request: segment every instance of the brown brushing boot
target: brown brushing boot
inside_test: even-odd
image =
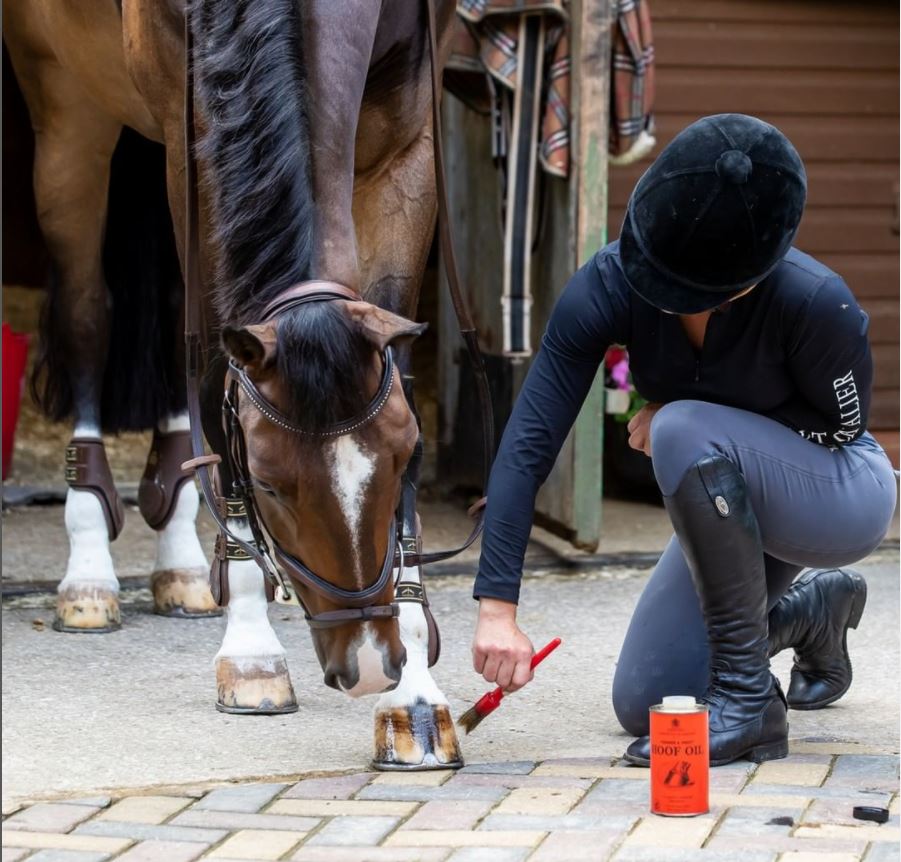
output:
[[[769,669],[767,594],[763,553],[757,520],[752,509],[743,477],[728,459],[718,456],[703,458],[686,473],[674,495],[664,500],[697,591],[708,633],[711,658],[711,682],[701,701],[708,706],[711,766],[718,766],[743,758],[758,762],[785,757],[788,752],[788,728],[785,697]],[[629,746],[624,759],[640,765],[650,765],[650,738],[642,737]]]
[[[850,569],[809,570],[796,581],[769,613],[769,656],[794,646],[795,654],[787,700],[790,709],[815,710],[835,702],[847,692],[852,680],[852,670],[847,648],[847,629],[857,627],[866,604],[867,588],[863,577]]]

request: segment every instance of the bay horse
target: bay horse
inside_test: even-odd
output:
[[[436,215],[429,55],[425,5],[411,0],[194,0],[190,8],[198,138],[200,266],[208,347],[202,389],[204,432],[215,453],[228,452],[221,408],[226,368],[242,376],[235,414],[246,457],[248,490],[275,544],[336,589],[359,593],[395,558],[390,526],[403,496],[405,538],[416,542],[415,490],[422,444],[412,396],[411,342],[423,327],[413,322]],[[66,452],[69,564],[59,588],[56,628],[65,631],[109,631],[119,625],[118,586],[108,547],[121,525],[122,512],[103,449],[101,433],[154,426],[154,441],[139,493],[140,511],[159,536],[153,588],[156,611],[189,617],[219,612],[207,586],[207,561],[194,531],[199,493],[179,465],[189,457],[183,376],[185,357],[179,333],[185,254],[185,4],[179,0],[4,0],[4,38],[30,113],[36,140],[34,184],[39,221],[56,270],[42,324],[43,348],[37,394],[51,418],[74,420],[74,437]],[[400,604],[399,614],[312,628],[313,641],[327,684],[354,696],[377,693],[375,765],[386,768],[447,767],[462,762],[446,699],[428,671],[429,626],[423,604],[413,601]],[[229,561],[226,633],[215,661],[219,709],[244,713],[279,713],[298,708],[283,649],[269,622],[263,577],[254,561],[224,552]],[[264,310],[293,286],[313,279],[338,283],[363,296],[300,304],[269,317]],[[449,53],[454,13],[453,0],[436,1],[439,69]],[[339,607],[323,593],[299,589],[308,616],[326,616]],[[338,435],[327,432],[362,412],[382,390],[380,410],[359,427]],[[230,533],[251,539],[246,513],[223,505]],[[376,601],[389,606],[395,594],[391,576]],[[418,587],[421,571],[400,565],[402,578]],[[225,460],[219,477],[226,496],[234,478]]]

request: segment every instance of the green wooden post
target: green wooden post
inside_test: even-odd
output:
[[[580,266],[607,242],[607,152],[609,109],[611,32],[614,0],[581,0],[573,4],[573,123],[574,191],[576,199],[576,251]],[[578,546],[594,550],[600,541],[602,518],[604,388],[601,368],[577,419],[573,431],[573,509],[574,541]]]

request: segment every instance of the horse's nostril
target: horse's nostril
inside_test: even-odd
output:
[[[326,685],[342,692],[348,692],[355,688],[360,681],[358,675],[342,670],[326,670],[324,677]]]

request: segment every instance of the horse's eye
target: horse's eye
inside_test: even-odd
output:
[[[276,496],[276,492],[272,486],[267,483],[261,481],[257,479],[253,481],[257,489],[268,495],[272,496]]]

